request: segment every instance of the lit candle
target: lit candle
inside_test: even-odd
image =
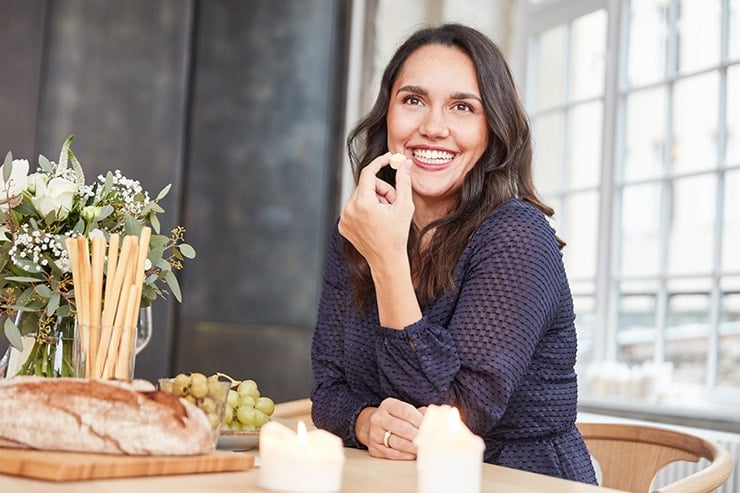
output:
[[[261,427],[259,443],[259,472],[258,485],[269,490],[290,492],[325,493],[340,491],[343,468],[345,460],[342,439],[324,430],[314,430],[308,433],[305,425],[302,421],[298,423],[297,432],[286,426],[275,421],[270,421]]]
[[[457,493],[480,493],[481,483],[484,443],[480,437],[473,434],[461,420],[458,409],[447,405],[429,405],[425,413],[415,442],[417,446],[417,470],[418,476],[417,493],[445,493],[453,491]]]

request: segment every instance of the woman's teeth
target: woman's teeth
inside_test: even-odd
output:
[[[450,161],[455,157],[454,153],[444,151],[434,150],[415,150],[413,153],[415,159],[421,162],[429,164],[443,164]]]

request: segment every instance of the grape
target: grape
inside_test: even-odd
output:
[[[272,399],[268,397],[262,397],[258,398],[254,406],[255,408],[263,413],[268,416],[272,415],[274,411],[274,403]]]
[[[218,374],[207,377],[203,374],[195,372],[188,375],[183,373],[178,374],[174,379],[160,379],[160,389],[174,394],[194,404],[203,411],[214,432],[214,441],[217,436],[224,418],[227,397],[232,397],[228,382],[220,381]],[[238,394],[234,391],[234,397],[239,398]],[[233,421],[233,412],[231,412],[232,419]]]
[[[256,400],[260,397],[260,395],[257,384],[254,380],[244,380],[238,385],[237,392],[242,396],[248,395],[252,397]]]
[[[270,420],[274,410],[274,403],[272,399],[265,396],[261,396],[257,383],[253,380],[236,381],[225,375],[217,374],[228,378],[233,382],[227,398],[227,404],[223,419],[223,428],[232,431],[258,431],[264,424]]]

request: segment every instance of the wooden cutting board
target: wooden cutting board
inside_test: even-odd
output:
[[[0,473],[51,481],[68,481],[127,477],[239,471],[251,469],[254,464],[254,454],[216,450],[204,455],[190,456],[131,456],[15,449],[0,448]]]

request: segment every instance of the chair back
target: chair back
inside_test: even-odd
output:
[[[275,404],[275,408],[272,417],[295,421],[303,421],[308,426],[312,425],[311,411],[312,405],[310,398],[302,398],[300,399],[280,402]]]
[[[688,476],[653,491],[653,493],[701,493],[714,491],[726,482],[732,472],[733,464],[732,458],[726,449],[714,441],[681,431],[651,426],[619,423],[601,423],[579,422],[577,426],[591,454],[596,460],[601,470],[602,479],[601,486],[640,493],[649,493],[655,475],[667,464],[677,461],[686,461],[697,462],[703,458],[710,462],[706,467]]]

